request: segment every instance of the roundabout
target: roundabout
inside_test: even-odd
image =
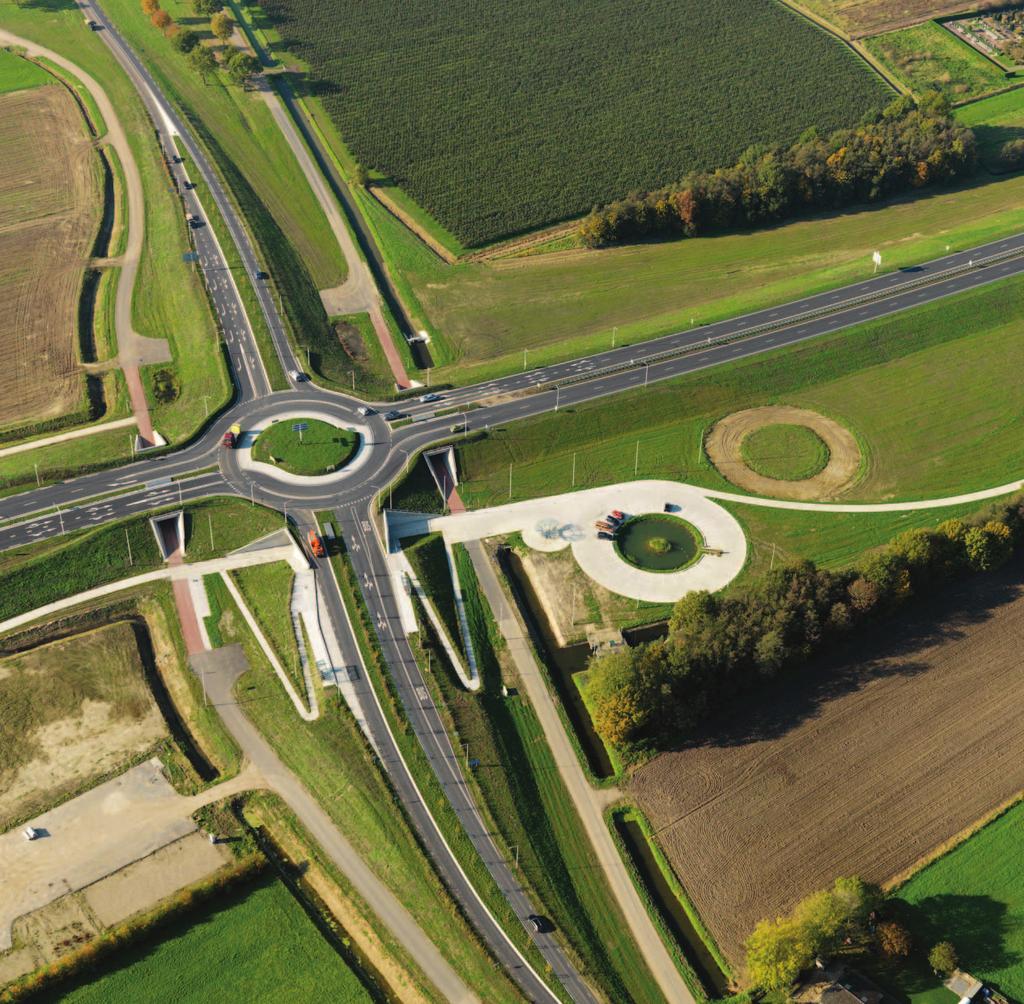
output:
[[[776,405],[748,409],[730,414],[713,425],[707,434],[704,445],[708,458],[721,475],[740,488],[755,494],[775,498],[805,501],[823,501],[838,498],[857,482],[863,460],[859,445],[851,431],[834,420],[811,410],[785,405]]]

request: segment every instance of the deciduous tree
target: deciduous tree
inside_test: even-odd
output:
[[[217,62],[213,52],[208,48],[200,44],[194,47],[188,55],[188,62],[192,69],[200,75],[204,82],[217,71]]]
[[[228,76],[233,83],[247,87],[251,80],[261,72],[261,65],[258,59],[247,53],[235,49],[227,58],[226,65]]]
[[[180,52],[184,54],[188,54],[200,44],[200,37],[198,33],[191,29],[186,28],[180,31],[173,37],[172,42],[173,46]]]
[[[943,941],[936,944],[929,953],[928,960],[930,965],[934,971],[943,975],[950,975],[958,967],[958,958],[954,945],[949,941]]]
[[[210,26],[211,30],[215,37],[225,42],[230,39],[234,31],[235,23],[230,14],[222,10],[215,14],[211,17]]]
[[[170,15],[165,10],[157,10],[151,17],[151,21],[155,27],[165,32],[173,25],[173,21]]]
[[[157,12],[160,8],[159,0],[141,0],[141,9],[147,16],[151,16]]]
[[[909,933],[905,927],[897,922],[890,920],[878,924],[877,935],[879,946],[883,954],[891,958],[905,958],[910,954],[911,946],[911,941]]]

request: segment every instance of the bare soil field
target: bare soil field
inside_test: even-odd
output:
[[[83,271],[98,230],[102,209],[99,162],[89,140],[78,105],[62,86],[45,86],[0,96],[0,300],[5,306],[0,316],[0,426],[52,418],[78,409],[83,392],[77,345],[78,304]]]
[[[38,646],[0,661],[0,832],[15,819],[39,812],[62,797],[121,767],[148,750],[167,733],[167,726],[145,679],[133,626],[124,621]]]
[[[804,895],[851,873],[880,883],[904,871],[1024,788],[1024,671],[1019,642],[1024,632],[1024,569],[1017,567],[955,588],[944,602],[894,621],[832,661],[735,706],[728,717],[684,749],[662,755],[638,770],[628,786],[651,822],[679,878],[728,959],[743,972],[743,941],[759,919],[783,913]]]
[[[1008,0],[911,0],[803,0],[793,6],[802,6],[818,14],[855,38],[878,34],[919,23],[929,19],[969,11],[991,9],[1006,6]]]
[[[810,410],[791,406],[777,405],[748,409],[730,414],[716,423],[707,434],[705,449],[711,462],[727,480],[755,494],[784,499],[827,501],[839,497],[854,484],[861,462],[861,453],[855,437],[838,422]],[[741,450],[744,438],[751,432],[773,424],[788,424],[805,426],[817,434],[829,448],[829,461],[820,473],[799,481],[788,481],[767,477],[752,470],[744,461]]]

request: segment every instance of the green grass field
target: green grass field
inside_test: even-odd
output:
[[[404,549],[405,554],[439,617],[444,625],[450,639],[457,649],[464,649],[455,600],[454,587],[441,533],[430,533],[415,541],[406,541]]]
[[[744,438],[741,444],[741,456],[746,465],[763,476],[779,480],[804,480],[821,472],[829,461],[829,448],[818,435],[805,426],[782,424],[764,426],[752,432]]]
[[[707,462],[702,449],[705,432],[716,420],[736,410],[769,403],[795,404],[830,415],[854,431],[865,457],[864,476],[844,498],[867,501],[940,497],[998,485],[1022,476],[1024,450],[1011,430],[1024,405],[1024,391],[1014,377],[1019,328],[1024,312],[1019,295],[1023,281],[1009,280],[964,295],[741,362],[723,365],[615,397],[614,409],[601,401],[494,428],[478,439],[457,443],[461,496],[468,505],[480,507],[509,501],[509,467],[512,463],[512,500],[571,490],[574,453],[577,488],[647,477],[677,479],[735,491]],[[395,508],[410,508],[426,500],[426,493],[411,483],[395,491]]]
[[[217,636],[223,644],[240,643],[252,669],[238,680],[235,691],[246,696],[246,712],[288,767],[295,772],[357,850],[426,931],[430,931],[443,954],[485,1000],[488,996],[498,1004],[510,1004],[518,998],[503,977],[496,978],[491,962],[467,928],[416,841],[403,814],[349,710],[336,691],[324,691],[320,696],[321,718],[307,724],[298,717],[219,577],[207,581],[207,591],[217,615]]]
[[[688,171],[731,163],[749,143],[791,141],[812,124],[826,131],[856,122],[865,110],[883,104],[891,92],[872,71],[823,31],[779,4],[760,0],[746,4],[742,15],[716,12],[694,0],[657,0],[640,8],[608,0],[588,6],[587,17],[572,16],[550,0],[529,0],[497,11],[466,0],[446,4],[426,23],[413,8],[387,0],[362,5],[339,20],[328,0],[266,0],[261,5],[269,21],[284,36],[288,51],[310,66],[322,100],[355,157],[402,188],[468,247],[586,212],[594,204],[675,181]],[[619,58],[607,60],[609,39],[614,39]],[[506,74],[514,66],[517,86],[510,91]],[[765,45],[774,51],[771,61],[758,56]]]
[[[593,979],[613,1000],[660,1001],[661,995],[628,931],[563,784],[534,710],[522,696],[501,697],[502,675],[496,651],[504,644],[481,592],[467,552],[457,544],[456,559],[466,598],[467,615],[484,687],[478,695],[462,690],[447,663],[433,675],[451,717],[457,742],[468,743],[479,764],[472,775],[506,847],[518,846],[520,868],[553,922],[567,938],[584,967],[584,975]]]
[[[448,266],[383,209],[363,201],[364,212],[373,222],[392,271],[401,275],[403,298],[419,324],[432,333],[431,351],[437,364],[432,383],[462,385],[521,370],[525,347],[530,368],[611,348],[614,331],[617,345],[635,344],[663,334],[707,323],[870,277],[872,251],[881,250],[884,269],[903,267],[1024,230],[1024,175],[1012,175],[951,190],[943,189],[862,210],[823,215],[749,233],[587,251],[579,250]]]
[[[951,940],[958,952],[961,968],[990,983],[1015,1001],[1024,998],[1024,874],[1018,865],[1024,855],[1024,805],[1018,804],[946,855],[921,871],[898,890],[897,896],[907,907],[907,918],[916,948],[925,952],[940,940]]]
[[[283,883],[263,879],[202,907],[119,954],[119,968],[104,967],[94,980],[56,994],[42,994],[40,1000],[60,1000],[75,1004],[160,1004],[171,999],[210,1004],[228,999],[256,1002],[323,999],[349,1004],[373,1000],[360,981],[323,937]]]
[[[864,43],[870,53],[879,60],[902,82],[919,95],[930,89],[939,89],[955,102],[974,98],[1010,85],[1011,81],[999,67],[936,22],[929,21],[919,25],[866,39]]]
[[[1004,143],[1024,137],[1024,87],[1016,89],[965,105],[957,109],[955,113],[957,120],[973,129],[977,137],[979,157],[986,168],[997,172],[1003,169],[998,156]]]
[[[309,418],[285,420],[271,425],[257,437],[252,450],[252,457],[255,461],[273,464],[290,473],[303,476],[314,476],[330,473],[344,466],[357,450],[360,437],[355,433],[325,422]],[[306,425],[306,430],[295,430],[295,425]]]
[[[163,565],[149,521],[150,513],[89,530],[85,530],[0,552],[0,574],[4,581],[4,589],[0,591],[0,621],[62,598],[102,585],[149,571]],[[277,512],[229,498],[212,498],[185,506],[186,557],[192,562],[225,554],[281,526]]]
[[[46,72],[32,63],[6,50],[0,50],[0,94],[54,83],[53,78]]]
[[[250,610],[299,694],[306,694],[297,641],[294,632],[290,609],[290,602],[295,573],[286,561],[238,569],[230,573]]]

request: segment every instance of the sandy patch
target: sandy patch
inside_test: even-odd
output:
[[[711,428],[705,440],[705,449],[710,460],[722,475],[734,484],[755,494],[777,498],[805,501],[828,501],[838,497],[855,483],[862,459],[860,449],[853,434],[837,422],[816,412],[791,406],[780,406],[754,408],[734,413],[722,419]],[[763,476],[750,469],[742,459],[741,446],[745,437],[755,430],[774,424],[787,424],[807,427],[817,434],[830,449],[829,462],[819,474],[800,481],[786,481]]]

